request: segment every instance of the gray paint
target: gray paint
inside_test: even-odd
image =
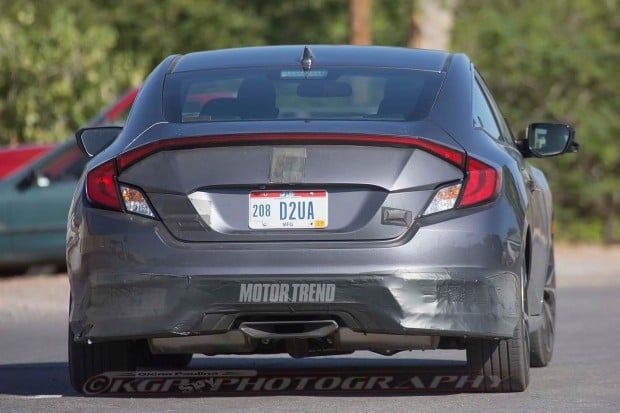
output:
[[[509,247],[495,232],[499,230],[511,233],[516,223],[505,220],[499,228],[491,223],[500,221],[503,206],[498,202],[490,208],[446,222],[419,227],[414,237],[407,242],[386,248],[368,243],[335,248],[333,242],[288,243],[285,248],[279,243],[188,243],[176,240],[159,221],[102,210],[77,208],[86,214],[80,228],[70,227],[68,255],[75,258],[70,265],[72,295],[74,300],[70,318],[75,332],[83,333],[83,338],[110,339],[115,337],[212,333],[226,330],[239,313],[263,311],[279,314],[333,312],[345,315],[354,330],[401,334],[405,332],[447,335],[509,336],[516,323],[514,304],[518,286],[517,264],[506,251]],[[328,305],[307,303],[271,304],[242,304],[237,301],[241,282],[320,282],[324,280],[337,283],[336,301]],[[89,232],[94,243],[77,236],[77,232]]]
[[[323,65],[350,63],[447,71],[445,81],[426,122],[327,122],[271,121],[176,124],[162,122],[161,90],[172,56],[155,70],[144,85],[123,135],[107,150],[93,159],[88,169],[139,146],[165,138],[263,133],[335,133],[422,137],[460,150],[500,169],[503,177],[499,198],[485,206],[453,210],[426,217],[418,217],[439,184],[463,178],[463,172],[421,150],[350,145],[289,145],[305,152],[303,168],[297,163],[285,180],[285,170],[273,171],[274,145],[186,149],[156,153],[120,173],[119,180],[142,187],[163,221],[94,208],[83,197],[83,182],[79,183],[71,210],[68,229],[67,256],[73,301],[70,317],[72,330],[81,338],[98,340],[212,333],[226,331],[240,314],[293,316],[331,313],[354,331],[451,336],[510,337],[519,317],[515,306],[520,296],[522,263],[529,247],[533,259],[527,293],[529,313],[539,311],[541,277],[546,277],[551,240],[549,229],[550,195],[543,174],[528,166],[513,146],[490,138],[482,131],[471,128],[471,86],[474,77],[468,57],[437,52],[383,49],[342,48],[313,49]],[[281,185],[326,186],[335,205],[327,232],[296,231],[291,233],[251,231],[246,227],[248,190],[271,184],[277,174]],[[238,303],[238,294],[243,282],[295,282],[330,282],[338,285],[334,303]],[[193,54],[180,58],[173,70],[181,71],[199,67],[228,67],[298,59],[291,48],[266,48]],[[381,209],[386,207],[411,211],[413,219],[407,227],[383,224]],[[532,193],[526,185],[531,176],[543,190]],[[527,247],[528,233],[533,241]]]

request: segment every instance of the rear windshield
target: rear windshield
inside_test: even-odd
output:
[[[288,68],[253,68],[195,71],[167,75],[164,88],[164,108],[167,120],[173,122],[207,122],[253,120],[393,120],[409,121],[423,119],[428,113],[435,99],[443,78],[443,73],[407,69],[316,67],[306,73],[299,66]]]

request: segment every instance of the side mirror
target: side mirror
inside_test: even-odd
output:
[[[31,187],[35,184],[36,180],[36,174],[34,170],[30,169],[26,175],[17,183],[16,187],[19,191],[23,191]]]
[[[92,158],[110,145],[116,138],[119,135],[123,128],[118,126],[110,126],[106,127],[83,128],[77,131],[75,135],[78,146],[81,150],[88,158]]]
[[[526,133],[525,145],[522,145],[522,149],[526,151],[526,155],[537,157],[549,157],[559,155],[565,153],[573,153],[578,151],[579,145],[574,141],[575,133],[575,129],[569,125],[558,123],[533,123],[528,126]]]

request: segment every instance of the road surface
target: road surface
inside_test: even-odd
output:
[[[486,394],[454,391],[442,394],[429,390],[431,379],[449,381],[463,370],[465,357],[464,351],[422,351],[400,353],[390,358],[363,351],[350,356],[326,357],[298,360],[286,356],[194,358],[191,369],[227,371],[238,370],[263,373],[278,372],[280,378],[270,381],[249,379],[241,390],[222,396],[213,392],[203,392],[197,397],[187,397],[181,393],[132,397],[84,397],[74,392],[68,382],[66,348],[68,285],[65,274],[0,277],[0,413],[11,412],[131,411],[135,413],[161,411],[203,412],[207,411],[228,412],[354,412],[371,411],[390,412],[487,411],[500,408],[504,412],[547,411],[569,412],[573,411],[620,412],[620,358],[617,353],[620,340],[620,249],[606,249],[598,247],[560,247],[557,252],[558,270],[558,316],[555,354],[552,363],[546,368],[531,370],[531,382],[526,392],[514,394]],[[406,377],[418,377],[418,388],[392,392],[382,391],[381,382],[370,385],[361,370],[379,375],[385,372]],[[303,389],[284,395],[269,390],[277,389],[286,380]],[[356,393],[341,389],[357,387]],[[254,386],[261,385],[261,391],[252,391]],[[367,385],[370,390],[358,390]]]

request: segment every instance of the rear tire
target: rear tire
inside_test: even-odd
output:
[[[473,380],[480,376],[484,377],[480,389],[489,392],[521,392],[525,390],[529,383],[530,351],[530,338],[527,317],[524,310],[526,306],[525,298],[526,268],[524,260],[520,283],[521,288],[518,306],[521,315],[511,338],[499,340],[489,339],[469,339],[466,345],[467,361],[469,370]]]
[[[480,376],[484,377],[480,389],[489,392],[521,392],[527,388],[529,381],[529,341],[527,333],[527,322],[522,318],[516,327],[512,338],[503,340],[483,339],[469,339],[466,347],[468,367],[473,380]]]
[[[548,365],[552,358],[554,342],[556,309],[555,280],[555,272],[553,258],[552,254],[551,264],[551,274],[545,286],[543,297],[543,303],[541,315],[542,321],[541,325],[536,331],[532,332],[530,337],[531,345],[531,367],[544,367]]]
[[[84,393],[88,392],[92,393],[96,391],[86,389],[85,386],[90,378],[109,371],[136,371],[136,347],[134,341],[122,341],[95,343],[90,344],[83,342],[75,342],[73,331],[69,327],[68,340],[68,359],[70,380],[72,386],[77,392]]]

